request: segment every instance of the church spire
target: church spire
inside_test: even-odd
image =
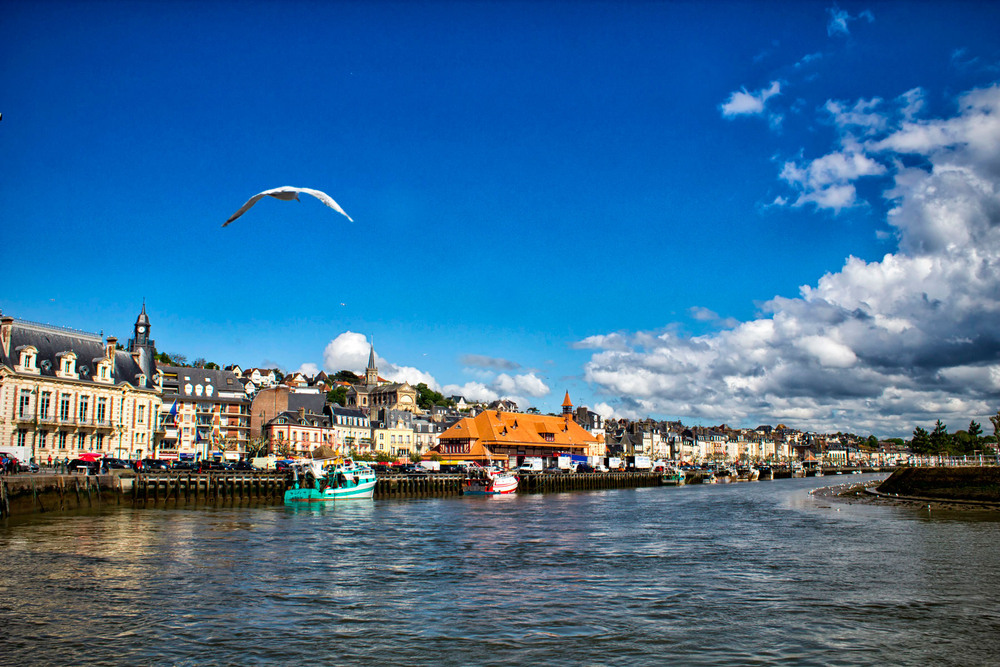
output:
[[[371,343],[368,364],[365,373],[365,384],[368,386],[374,386],[378,384],[378,370],[376,366],[373,343]]]

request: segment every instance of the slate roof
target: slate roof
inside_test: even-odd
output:
[[[326,398],[324,394],[313,394],[290,392],[288,396],[288,409],[291,411],[296,411],[300,408],[305,408],[306,412],[318,414],[322,413],[326,404]]]
[[[158,364],[157,369],[163,376],[163,392],[164,402],[177,399],[189,401],[198,401],[218,403],[248,403],[243,385],[232,371],[187,367],[168,366]],[[185,384],[211,386],[214,392],[210,395],[203,393],[199,396],[193,390],[190,394],[185,391]]]
[[[59,356],[65,352],[74,352],[77,357],[76,367],[80,380],[93,382],[97,362],[105,358],[105,344],[102,335],[14,319],[11,333],[10,354],[5,356],[0,348],[0,363],[13,369],[20,361],[19,348],[30,345],[37,349],[36,365],[42,377],[56,377],[56,372],[59,367]],[[138,384],[137,376],[142,374],[142,370],[129,353],[123,350],[116,350],[112,375],[115,386],[126,382],[137,388]],[[147,378],[147,388],[153,388],[152,378]]]

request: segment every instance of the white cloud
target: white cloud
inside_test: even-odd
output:
[[[792,205],[801,206],[807,203],[813,203],[819,208],[831,209],[838,212],[842,209],[851,207],[857,202],[854,181],[862,177],[884,175],[887,171],[886,167],[870,157],[860,152],[850,151],[838,151],[800,165],[794,162],[786,162],[780,174],[782,179],[799,191],[799,196]]]
[[[498,375],[494,380],[493,387],[500,393],[507,396],[521,394],[537,398],[544,396],[550,393],[550,388],[539,378],[533,373],[512,376],[505,374]]]
[[[366,367],[371,346],[363,334],[347,331],[340,334],[328,343],[323,354],[323,367],[329,374],[342,370],[350,370],[356,373]]]
[[[500,397],[498,393],[481,382],[468,382],[462,385],[452,384],[444,386],[442,393],[447,396],[463,396],[467,401],[488,403],[499,399]]]
[[[857,202],[856,180],[880,175],[893,183],[883,194],[893,205],[886,221],[896,232],[899,249],[872,263],[850,256],[841,269],[802,287],[798,297],[776,297],[763,305],[761,317],[703,336],[684,337],[672,331],[624,333],[588,337],[586,346],[596,349],[585,367],[585,378],[616,401],[603,405],[619,414],[660,415],[749,425],[782,422],[808,429],[903,435],[938,418],[959,428],[996,412],[1000,394],[1000,85],[963,94],[952,117],[915,121],[915,105],[922,92],[900,97],[897,111],[885,110],[884,123],[856,117],[847,124],[876,128],[862,143],[839,139],[841,148],[813,161],[787,162],[780,177],[799,191],[799,200],[837,210]],[[874,109],[873,100],[862,100],[827,113],[867,113]],[[691,314],[709,318],[710,310],[695,310]]]
[[[304,375],[309,377],[313,377],[319,373],[320,369],[317,364],[309,362],[303,364],[295,371],[301,373]]]
[[[828,36],[845,35],[850,35],[849,22],[864,18],[870,23],[874,21],[874,15],[868,10],[864,10],[856,16],[852,16],[846,11],[835,5],[827,9],[830,18],[827,25]]]
[[[876,111],[883,101],[878,97],[867,100],[859,100],[853,105],[848,105],[840,101],[828,100],[823,107],[830,115],[835,125],[843,131],[848,130],[860,131],[864,135],[870,135],[885,130],[889,121],[885,115]]]
[[[749,92],[745,87],[738,91],[734,91],[726,102],[720,105],[722,115],[727,118],[745,115],[764,115],[767,100],[781,93],[781,85],[779,81],[773,81],[768,88],[753,92]]]
[[[366,369],[371,348],[369,342],[363,334],[347,331],[340,334],[328,343],[323,353],[324,369],[329,373],[334,373],[340,370],[350,370],[356,373],[362,373]],[[376,354],[376,363],[380,376],[395,382],[408,382],[413,385],[423,382],[436,391],[439,385],[432,375],[415,367],[397,365]]]

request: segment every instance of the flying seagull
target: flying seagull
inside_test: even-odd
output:
[[[342,214],[353,222],[350,217],[333,198],[321,191],[307,188],[298,188],[290,186],[284,186],[261,192],[253,196],[222,225],[224,227],[233,222],[247,211],[259,200],[265,196],[269,196],[284,201],[299,200],[298,193],[305,193],[313,196],[329,207]]]

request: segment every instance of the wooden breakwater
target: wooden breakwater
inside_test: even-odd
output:
[[[137,474],[132,489],[132,503],[136,506],[167,504],[272,503],[281,503],[286,489],[291,485],[290,477],[285,473],[250,471],[245,472],[227,471],[200,473],[166,471]]]
[[[634,471],[630,472],[582,473],[564,473],[560,474],[544,473],[524,474],[519,476],[518,492],[525,493],[556,492],[580,490],[592,490],[659,486],[663,484],[663,477],[662,473]]]
[[[466,475],[458,474],[430,474],[417,476],[395,475],[378,475],[374,494],[375,498],[383,498],[461,495],[466,483]]]
[[[92,476],[77,474],[58,475],[54,474],[9,475],[0,479],[0,518],[25,514],[107,507],[130,503],[131,479],[115,475],[104,475]]]
[[[79,474],[35,474],[0,477],[0,518],[14,515],[127,505],[145,507],[217,504],[282,504],[285,490],[294,483],[288,473],[252,471],[217,471],[202,473],[183,471],[149,471],[145,472],[117,471],[116,474],[94,476]],[[621,472],[573,474],[520,474],[518,493],[536,493],[660,486],[664,483],[661,473],[631,471]],[[429,474],[425,475],[378,475],[374,496],[380,499],[462,495],[469,481],[463,474]]]
[[[915,467],[898,469],[877,488],[878,492],[895,496],[946,501],[968,501],[1000,504],[1000,467],[936,467],[930,468]]]

